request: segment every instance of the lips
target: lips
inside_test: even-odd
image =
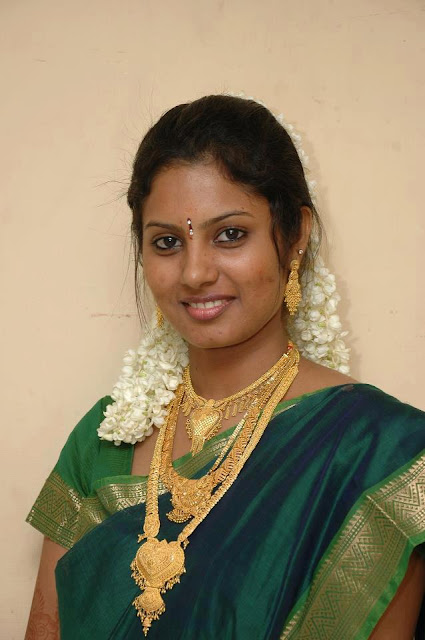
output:
[[[188,298],[182,302],[188,314],[193,318],[199,320],[209,320],[215,318],[223,313],[232,302],[234,298],[225,297],[217,295],[213,295],[209,296]]]

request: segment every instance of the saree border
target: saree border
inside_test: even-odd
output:
[[[127,508],[142,504],[146,501],[147,483],[147,476],[114,476],[103,478],[94,485],[95,494],[83,499],[76,529],[74,543],[79,540],[94,527],[100,524],[111,515]],[[229,433],[213,441],[193,458],[186,453],[176,467],[181,475],[191,478],[219,455],[227,442],[231,434],[229,429]],[[167,493],[167,489],[160,480],[159,485],[159,495]]]
[[[293,608],[281,633],[280,640],[341,640],[366,640],[389,604],[404,577],[411,553],[415,546],[425,542],[425,451],[382,481],[364,492],[351,509],[318,565],[309,588]]]
[[[27,517],[26,521],[52,540],[69,549],[74,544],[79,515],[83,499],[77,491],[68,486],[56,471],[52,471],[45,482],[41,491]]]

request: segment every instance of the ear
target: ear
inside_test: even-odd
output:
[[[306,250],[312,229],[313,219],[313,215],[311,209],[307,206],[302,206],[300,209],[301,219],[299,236],[288,253],[287,262],[287,268],[289,271],[291,261],[295,259],[301,264],[304,255]],[[300,255],[299,250],[303,250]]]

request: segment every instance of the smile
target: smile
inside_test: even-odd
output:
[[[231,299],[221,299],[212,301],[184,303],[184,306],[191,317],[198,320],[209,320],[218,316],[230,305],[233,300]]]
[[[197,303],[186,303],[193,308],[210,308],[222,306],[226,301],[227,300],[217,300],[213,301],[208,301],[204,303],[201,302]]]

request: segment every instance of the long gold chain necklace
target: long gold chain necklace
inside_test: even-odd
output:
[[[247,413],[236,426],[231,436],[212,467],[207,474],[196,480],[189,478],[185,478],[176,472],[172,464],[172,443],[171,438],[166,439],[164,446],[164,454],[161,464],[160,476],[164,485],[171,494],[172,510],[166,514],[169,520],[180,523],[184,522],[197,513],[199,509],[203,504],[205,499],[210,496],[216,484],[213,474],[231,449],[232,445],[246,423]]]
[[[167,518],[175,522],[184,522],[199,513],[217,485],[225,480],[231,470],[238,461],[247,445],[255,427],[259,413],[292,364],[291,358],[287,355],[279,360],[280,370],[273,366],[273,374],[262,384],[261,391],[254,399],[244,418],[237,426],[226,446],[212,467],[205,475],[198,479],[185,478],[176,472],[172,464],[172,452],[174,437],[174,428],[167,429],[164,442],[161,468],[160,473],[162,481],[171,494],[171,501],[174,509],[167,514]]]
[[[285,394],[298,372],[299,352],[294,348],[292,354],[293,366],[289,369],[274,391],[265,406],[250,440],[237,463],[230,472],[224,482],[220,485],[201,510],[183,529],[175,541],[157,540],[160,527],[158,495],[161,461],[168,424],[175,426],[183,394],[183,386],[177,390],[175,400],[171,403],[167,421],[161,428],[154,450],[148,479],[146,509],[143,531],[143,535],[139,535],[138,542],[145,540],[138,550],[131,564],[132,576],[142,592],[133,602],[142,623],[145,637],[153,621],[158,619],[165,610],[165,605],[162,595],[180,581],[180,577],[185,571],[185,550],[189,542],[189,537],[233,484],[251,454],[258,443],[278,403]]]
[[[227,419],[231,416],[235,417],[237,413],[245,412],[255,398],[261,395],[270,378],[274,377],[284,364],[290,352],[293,348],[293,344],[288,342],[287,352],[267,371],[257,380],[238,392],[220,400],[206,399],[196,394],[193,388],[190,373],[190,368],[186,367],[183,374],[183,383],[185,390],[185,395],[183,399],[181,408],[183,415],[188,416],[186,423],[186,429],[189,437],[192,441],[191,452],[193,456],[201,451],[206,441],[213,437],[221,428],[223,418]]]

